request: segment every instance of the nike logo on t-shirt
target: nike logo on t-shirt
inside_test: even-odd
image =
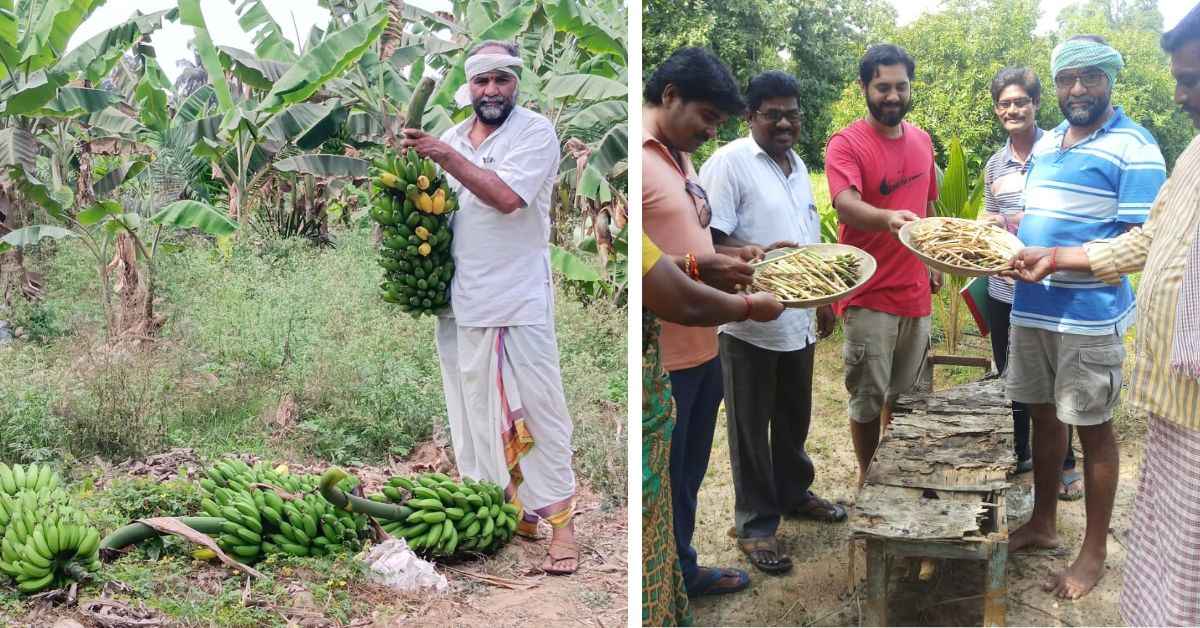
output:
[[[886,196],[914,180],[920,177],[925,173],[919,171],[918,173],[905,177],[899,179],[893,182],[889,182],[885,176],[881,181],[879,190],[881,195]]]

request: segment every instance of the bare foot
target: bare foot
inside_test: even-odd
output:
[[[1043,584],[1043,590],[1052,593],[1059,598],[1072,600],[1081,598],[1091,591],[1105,573],[1104,565],[1105,557],[1082,553],[1070,567],[1056,575],[1049,581]]]
[[[1060,540],[1055,530],[1047,531],[1033,526],[1031,522],[1023,525],[1010,534],[1008,548],[1008,553],[1014,553],[1026,548],[1041,549],[1054,549],[1060,546]]]

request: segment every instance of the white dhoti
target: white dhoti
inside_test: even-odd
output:
[[[526,522],[541,518],[556,526],[565,525],[571,518],[575,488],[571,447],[572,425],[563,392],[557,344],[553,324],[489,328],[459,326],[453,317],[438,319],[437,339],[452,442],[461,475],[491,481],[505,488],[507,494],[524,510]]]

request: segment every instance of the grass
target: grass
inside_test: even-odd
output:
[[[0,411],[0,459],[23,461],[55,458],[60,449],[80,457],[102,453],[109,457],[135,456],[177,445],[195,446],[206,456],[235,450],[263,454],[301,454],[336,463],[378,462],[390,456],[403,456],[426,437],[445,412],[431,318],[411,319],[374,296],[380,275],[367,228],[340,233],[337,249],[317,250],[299,241],[270,241],[236,247],[227,255],[201,241],[186,242],[180,251],[162,256],[156,278],[167,320],[154,352],[118,353],[95,349],[102,312],[84,251],[69,244],[40,257],[48,269],[49,298],[15,313],[15,325],[26,329],[30,342],[1,351],[0,392],[9,400]],[[612,419],[623,419],[625,400],[625,310],[597,301],[585,307],[575,298],[559,293],[557,313],[562,369],[570,408],[577,421],[586,475],[614,493],[625,477],[622,457],[605,461],[617,466],[608,470],[591,458],[598,452],[626,450],[605,437]],[[284,443],[277,441],[267,420],[285,397],[295,400],[299,413]]]
[[[222,250],[201,239],[184,238],[157,259],[158,312],[167,319],[151,350],[112,349],[102,342],[100,297],[86,250],[70,243],[45,245],[27,259],[30,266],[45,273],[46,299],[36,304],[20,303],[4,317],[24,332],[21,341],[0,349],[0,460],[11,462],[49,461],[68,476],[77,501],[104,532],[140,517],[194,514],[199,511],[199,490],[193,482],[116,478],[93,463],[97,456],[108,464],[180,447],[192,447],[203,460],[234,452],[309,464],[382,464],[408,454],[446,420],[432,318],[412,319],[376,296],[381,274],[366,224],[337,232],[337,248],[317,249],[301,241],[255,240]],[[148,542],[132,554],[106,567],[100,581],[117,581],[132,588],[131,597],[157,609],[179,625],[257,626],[282,624],[279,608],[291,606],[294,586],[301,586],[315,599],[317,614],[344,624],[371,612],[371,604],[352,604],[354,590],[371,586],[352,558],[268,560],[260,568],[271,577],[251,584],[254,604],[243,603],[243,579],[193,560],[180,541]],[[556,294],[556,322],[564,387],[574,424],[575,468],[580,480],[601,498],[603,508],[622,507],[626,499],[626,310],[601,299],[584,302],[561,287]],[[0,623],[17,622],[28,610],[12,590],[0,585]],[[282,400],[293,402],[296,410],[284,425],[274,422]],[[376,591],[367,597],[388,600]]]

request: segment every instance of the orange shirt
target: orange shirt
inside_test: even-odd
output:
[[[681,169],[664,144],[644,130],[643,135],[642,223],[644,231],[664,253],[679,256],[691,253],[697,255],[714,253],[715,249],[707,226],[702,226],[699,217],[703,202],[684,188],[688,179],[696,181],[695,172],[688,155],[683,155],[685,169]],[[681,370],[706,363],[718,355],[717,331],[715,327],[689,327],[663,321],[660,342],[663,367],[669,371]]]

